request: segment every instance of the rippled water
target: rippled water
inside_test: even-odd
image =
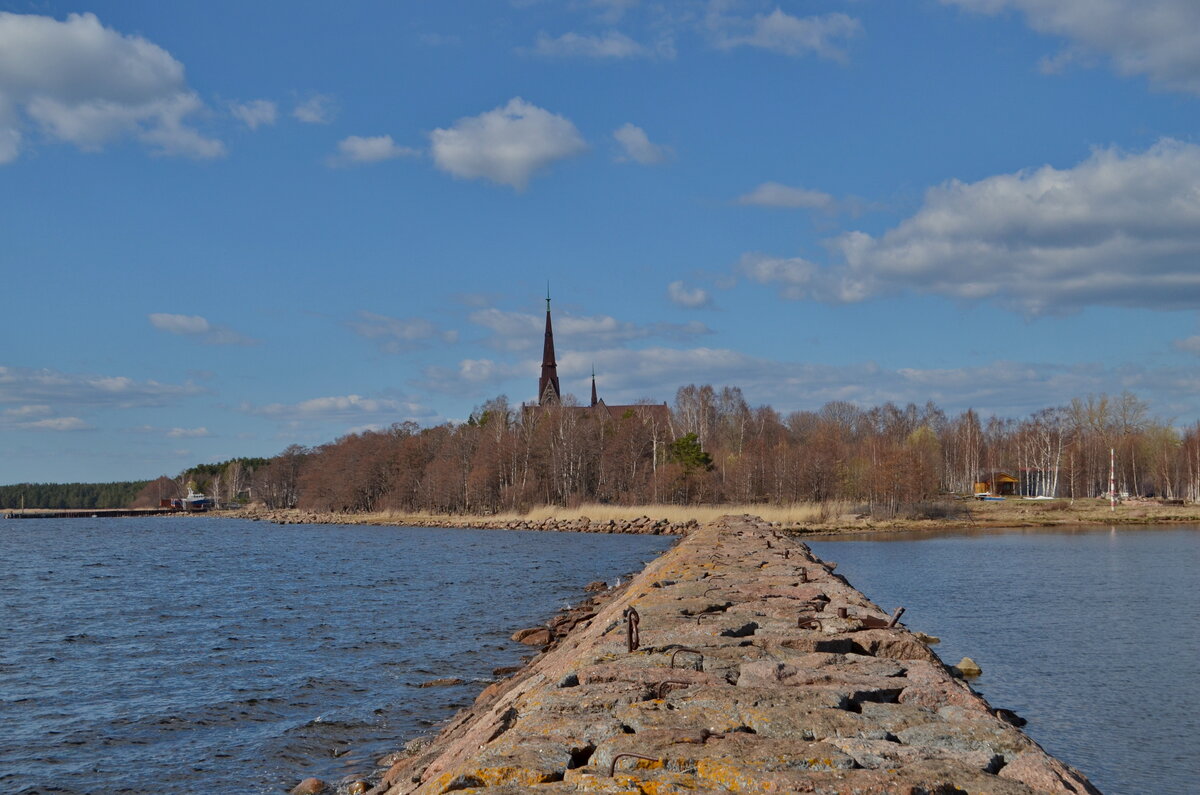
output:
[[[1193,793],[1200,790],[1200,696],[1195,679],[1200,656],[1200,527],[1070,530],[1015,530],[936,534],[892,534],[810,542],[816,555],[839,563],[837,571],[889,612],[900,604],[908,608],[903,620],[909,627],[941,638],[938,653],[948,665],[970,655],[985,671],[973,684],[993,705],[1012,709],[1029,721],[1024,730],[1052,753],[1080,769],[1105,793]]]
[[[672,542],[662,537],[341,526],[280,526],[236,520],[161,518],[0,521],[0,793],[282,792],[310,774],[333,782],[370,773],[376,758],[470,703],[494,667],[514,664],[530,650],[507,639],[513,629],[541,622],[568,601],[579,601],[584,583],[637,571]],[[418,689],[414,685],[438,677],[464,677],[467,685]]]

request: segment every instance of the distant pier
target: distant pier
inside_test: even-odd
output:
[[[95,518],[131,517],[162,515],[185,512],[172,508],[118,509],[107,509],[71,509],[59,510],[37,509],[11,510],[3,514],[5,519],[32,519]]]

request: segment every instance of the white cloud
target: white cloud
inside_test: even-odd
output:
[[[67,417],[57,417],[16,423],[14,427],[25,430],[46,431],[67,431],[88,430],[92,427],[79,417],[71,416]]]
[[[1175,340],[1172,345],[1178,350],[1189,353],[1200,355],[1200,335]]]
[[[423,318],[396,318],[361,310],[357,314],[357,319],[349,323],[350,328],[363,337],[377,341],[384,350],[390,353],[397,353],[415,349],[434,339],[449,343],[457,342],[458,336],[457,330],[440,330],[431,322]]]
[[[1038,32],[1066,37],[1071,43],[1071,48],[1047,62],[1048,67],[1061,67],[1063,63],[1078,59],[1078,50],[1102,54],[1110,57],[1117,71],[1125,75],[1145,75],[1161,87],[1200,94],[1200,4],[1192,0],[941,0],[945,3],[977,12],[992,14],[1011,9],[1022,12],[1031,27]]]
[[[820,279],[821,271],[819,265],[801,258],[778,258],[759,253],[747,253],[742,256],[736,268],[737,272],[761,284],[778,284],[785,297],[797,300],[812,297],[811,286]]]
[[[338,153],[330,159],[330,165],[373,163],[403,157],[420,156],[420,150],[396,144],[390,135],[369,137],[350,136],[340,141],[337,146]]]
[[[62,373],[54,370],[22,368],[0,366],[0,404],[14,404],[19,407],[51,405],[96,406],[125,409],[129,408],[166,405],[187,396],[198,394],[202,390],[191,384],[180,385],[166,384],[151,380],[141,382],[122,376],[84,375]]]
[[[843,262],[823,269],[807,261],[747,255],[738,268],[756,280],[781,284],[789,297],[845,303],[909,290],[967,300],[991,299],[1029,314],[1070,312],[1092,305],[1195,310],[1200,302],[1200,146],[1165,139],[1143,153],[1130,154],[1113,148],[1094,151],[1088,159],[1071,169],[1043,168],[990,177],[975,183],[951,181],[929,190],[919,212],[877,238],[857,231],[828,242]]]
[[[681,340],[711,334],[712,330],[700,322],[678,324],[661,322],[645,324],[620,321],[608,315],[580,316],[556,312],[553,321],[555,339],[575,348],[590,349],[618,343],[655,338]],[[519,351],[541,346],[544,332],[544,316],[493,309],[486,309],[470,314],[471,322],[490,330],[494,335],[487,343],[502,350]]]
[[[711,306],[711,295],[701,287],[688,288],[683,281],[673,281],[668,286],[667,292],[669,300],[675,304],[687,308],[701,308]]]
[[[261,126],[270,126],[276,123],[278,111],[276,103],[262,99],[239,103],[230,103],[230,113],[253,131]]]
[[[323,423],[356,423],[356,427],[374,423],[386,425],[395,422],[410,420],[421,422],[436,419],[436,414],[417,401],[405,398],[381,397],[366,397],[355,394],[320,397],[289,404],[275,403],[259,406],[243,402],[238,408],[245,413],[274,419],[293,427]]]
[[[22,128],[27,119],[48,137],[68,142],[84,150],[96,150],[119,138],[132,137],[150,146],[155,153],[200,158],[219,157],[226,152],[223,144],[188,125],[187,119],[205,108],[201,100],[186,85],[183,66],[165,50],[140,36],[125,35],[103,26],[93,13],[70,14],[64,22],[45,16],[0,12],[0,164],[16,158],[23,137]]]
[[[620,20],[625,11],[639,4],[639,0],[587,0],[590,7],[598,9],[597,14],[597,18],[607,23],[612,23]]]
[[[150,313],[147,318],[154,327],[172,334],[197,337],[207,344],[220,345],[257,345],[257,341],[247,337],[227,327],[211,324],[205,317],[188,315],[164,313]]]
[[[859,21],[843,13],[834,13],[800,18],[788,14],[777,7],[772,13],[751,18],[738,18],[710,12],[707,23],[716,47],[726,50],[744,46],[761,49],[793,57],[810,54],[836,61],[846,61],[846,53],[841,47],[842,42],[861,33],[862,27]]]
[[[52,413],[51,406],[44,404],[32,404],[4,410],[4,416],[15,419],[25,419],[30,417],[39,416]]]
[[[147,316],[152,325],[161,330],[176,334],[185,335],[203,334],[209,332],[211,327],[205,317],[163,313],[153,313]]]
[[[665,44],[653,49],[642,44],[618,31],[608,31],[601,34],[591,35],[568,32],[556,37],[552,37],[542,31],[537,35],[534,46],[529,50],[531,54],[548,57],[571,57],[601,59],[623,59],[653,57],[673,57],[673,49]]]
[[[169,438],[198,438],[213,436],[206,427],[186,428],[178,427],[174,427],[166,431],[165,435]]]
[[[331,122],[336,112],[333,98],[327,95],[315,94],[295,106],[292,112],[292,116],[302,122],[312,124],[327,124]]]
[[[670,148],[652,143],[643,129],[630,123],[626,123],[612,133],[614,138],[622,147],[624,153],[618,157],[619,162],[631,160],[644,165],[660,164],[670,159],[672,153]]]
[[[761,184],[749,193],[740,196],[737,200],[737,204],[769,207],[831,210],[835,208],[837,203],[833,196],[819,191],[789,186],[774,182],[767,182]]]
[[[586,150],[587,146],[574,124],[563,116],[552,113],[515,97],[506,106],[488,111],[476,116],[459,119],[449,129],[436,129],[431,133],[432,155],[438,167],[460,178],[483,179],[510,186],[519,191],[524,189],[533,175],[556,161],[577,155]]]

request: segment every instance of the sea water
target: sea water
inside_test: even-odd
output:
[[[1195,679],[1200,658],[1200,527],[1163,526],[1071,529],[1034,529],[869,535],[810,542],[815,555],[839,564],[836,571],[888,612],[901,605],[907,610],[902,619],[910,628],[941,638],[933,648],[951,666],[967,655],[981,665],[984,674],[971,683],[996,707],[1010,708],[1029,721],[1024,730],[1052,754],[1082,770],[1104,793],[1195,793],[1200,783],[1200,690]]]
[[[354,526],[289,525],[200,517],[0,521],[0,793],[279,793],[310,775],[335,783],[371,774],[378,758],[434,727],[474,699],[498,666],[516,665],[532,650],[508,639],[513,630],[543,622],[566,604],[581,601],[583,585],[635,573],[672,543],[670,537]],[[421,683],[452,676],[466,680],[461,686],[418,688]]]

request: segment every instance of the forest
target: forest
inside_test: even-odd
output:
[[[679,389],[666,422],[661,411],[628,410],[618,418],[564,401],[564,405],[521,410],[500,396],[477,408],[466,422],[422,428],[411,422],[354,434],[311,448],[292,445],[272,459],[241,470],[250,497],[269,506],[340,512],[383,511],[490,514],[542,505],[688,503],[773,503],[852,501],[875,515],[894,516],[928,506],[949,495],[971,494],[976,481],[1000,470],[1018,479],[1017,492],[1026,496],[1094,498],[1108,493],[1111,449],[1119,494],[1191,501],[1200,500],[1200,422],[1183,429],[1151,416],[1147,405],[1133,394],[1088,396],[1020,418],[982,417],[971,409],[951,416],[932,403],[867,407],[836,401],[815,410],[782,414],[768,406],[750,407],[739,388],[689,385]]]
[[[147,485],[147,481],[129,482],[89,483],[28,483],[0,486],[0,508],[15,509],[22,507],[48,509],[74,509],[121,508],[128,507],[143,488]]]

